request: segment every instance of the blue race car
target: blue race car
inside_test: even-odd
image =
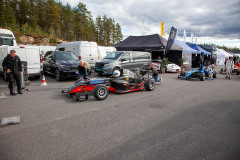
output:
[[[180,72],[180,75],[178,75],[178,78],[184,78],[188,80],[191,79],[195,78],[197,79],[201,79],[199,80],[204,81],[207,76],[207,79],[210,75],[211,77],[211,74],[210,65],[205,67],[203,66],[199,69],[193,69],[186,73],[184,72]],[[217,78],[217,74],[216,71],[212,71],[212,75],[213,77],[211,78]]]

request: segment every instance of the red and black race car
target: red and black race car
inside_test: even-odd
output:
[[[140,74],[136,74],[128,70],[127,72],[128,74],[123,74],[123,76],[115,78],[115,77],[99,79],[85,80],[79,80],[75,82],[74,86],[67,90],[62,90],[62,93],[66,93],[69,97],[73,97],[78,101],[87,100],[89,95],[93,94],[96,99],[99,100],[103,100],[107,98],[109,91],[117,93],[126,93],[141,90],[145,90],[150,91],[154,90],[155,86],[155,82],[153,78],[150,78],[149,71],[145,70],[140,70]],[[147,72],[149,74],[146,76]],[[143,77],[148,77],[146,78]],[[126,69],[125,72],[126,73]]]

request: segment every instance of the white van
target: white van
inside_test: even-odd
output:
[[[0,46],[4,45],[11,46],[17,46],[16,40],[14,35],[12,31],[5,29],[1,29],[0,27]]]
[[[80,41],[76,41],[74,42],[68,42],[60,44],[57,46],[56,51],[63,51],[72,52],[80,59],[89,63],[92,69],[93,68],[95,67],[95,63],[99,60],[97,49],[97,44],[96,42]]]
[[[27,68],[29,77],[32,76],[30,77],[40,78],[41,72],[41,58],[40,51],[38,47],[30,46],[0,46],[0,73],[2,74],[4,73],[2,63],[4,59],[7,55],[8,54],[10,54],[10,50],[16,50],[16,55],[20,57],[21,61],[26,61],[27,63]]]
[[[105,56],[114,51],[117,51],[115,47],[109,46],[108,47],[104,46],[98,46],[98,51],[99,61],[101,61]]]

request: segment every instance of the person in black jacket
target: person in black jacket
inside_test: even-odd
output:
[[[16,51],[11,49],[10,54],[8,54],[4,59],[2,65],[4,69],[4,70],[7,74],[7,77],[9,81],[9,86],[8,86],[10,91],[10,95],[16,95],[15,91],[14,93],[13,91],[13,87],[14,79],[16,80],[17,86],[18,94],[22,94],[20,79],[20,74],[22,74],[22,69],[21,62],[20,58],[16,55]]]
[[[80,60],[78,68],[79,72],[79,76],[80,78],[83,77],[83,79],[89,79],[88,76],[87,72],[88,70],[88,63],[84,61]]]

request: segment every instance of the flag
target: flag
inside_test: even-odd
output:
[[[161,36],[165,36],[164,24],[165,23],[161,22]]]
[[[166,47],[164,57],[166,56],[172,46],[174,42],[174,40],[176,36],[177,29],[173,27],[172,27],[170,32]]]
[[[184,28],[184,35],[183,33],[184,38],[184,42],[186,42],[186,33],[187,33]]]
[[[192,42],[193,44],[194,36],[194,35],[191,31],[191,36]]]

